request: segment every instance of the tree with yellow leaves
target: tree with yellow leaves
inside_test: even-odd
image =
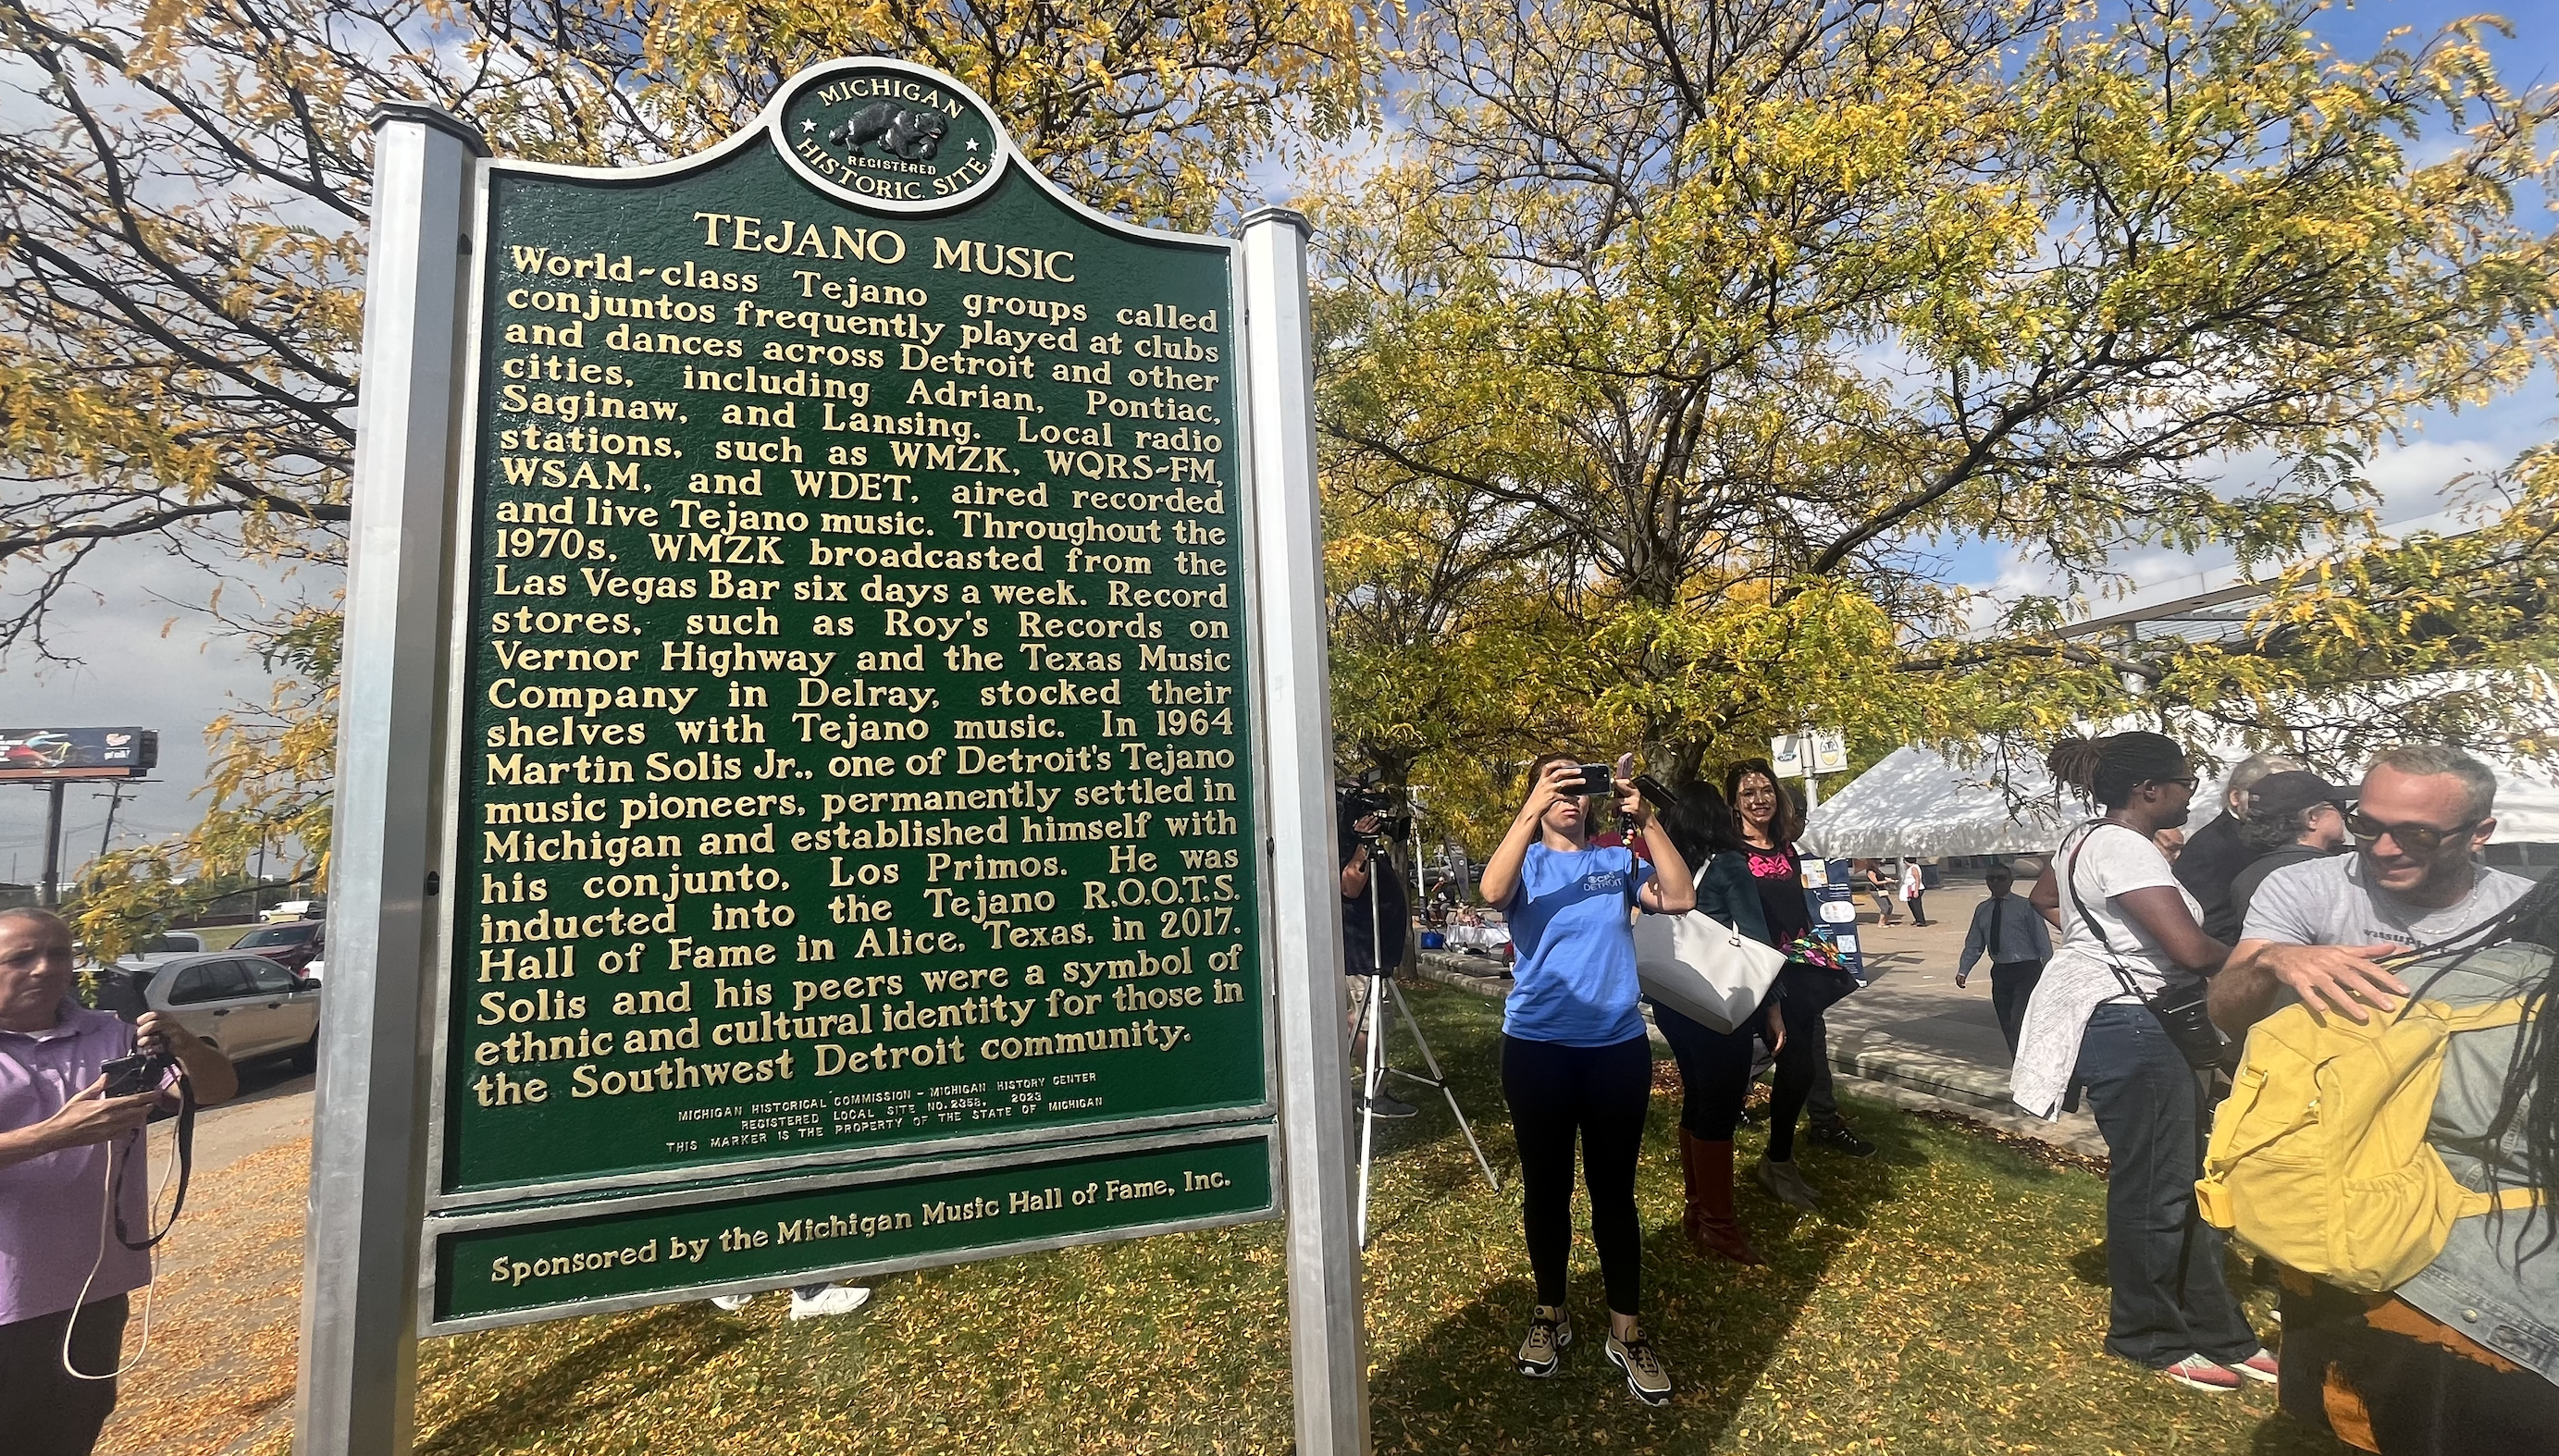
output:
[[[945,69],[988,96],[1034,164],[1095,205],[1138,220],[1199,226],[1240,190],[1249,164],[1344,133],[1365,107],[1371,21],[1355,0],[1146,0],[1108,6],[1005,0],[904,0],[898,5],[750,0],[662,5],[603,0],[528,7],[479,0],[211,0],[188,4],[0,0],[0,52],[27,89],[0,148],[0,652],[24,660],[52,657],[46,622],[109,542],[149,539],[200,563],[217,584],[249,560],[288,584],[282,596],[244,608],[216,594],[217,620],[244,634],[282,677],[272,698],[219,722],[208,819],[182,842],[113,862],[85,900],[84,932],[104,950],[184,898],[180,877],[232,867],[257,843],[299,844],[304,877],[325,873],[337,629],[336,591],[358,390],[371,110],[385,99],[429,100],[473,121],[501,154],[551,162],[628,165],[689,154],[735,132],[796,70],[836,56],[892,55]]]
[[[1339,516],[1396,518],[1417,490],[1444,498],[1447,517],[1546,538],[1547,564],[1515,572],[1566,625],[1550,674],[1590,683],[1586,745],[1643,740],[1682,778],[1806,723],[1845,726],[1865,757],[1901,742],[2039,735],[2133,711],[2278,738],[2312,696],[2390,678],[2439,731],[2528,740],[2551,716],[2532,664],[2553,648],[2546,541],[2517,498],[2480,544],[2366,554],[2369,452],[2426,409],[2488,400],[2552,358],[2559,252],[2528,201],[2546,193],[2555,93],[2506,90],[2476,24],[2350,61],[2314,41],[2309,0],[1578,0],[1535,6],[1456,0],[1414,13],[1397,37],[1411,133],[1377,171],[1337,188],[1322,208],[1334,327],[1318,389]],[[2252,565],[2331,550],[2333,568],[2292,582],[2243,643],[2101,643],[2058,635],[2064,597],[2110,584],[2129,550],[2214,544]],[[2061,584],[1997,611],[1942,579],[1942,551],[1977,541],[2023,552]],[[2426,582],[2472,552],[2496,563],[2492,598]],[[2458,662],[2475,676],[2433,696],[2405,674]],[[1384,697],[1359,680],[1355,656],[1336,697]]]

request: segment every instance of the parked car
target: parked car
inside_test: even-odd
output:
[[[115,962],[118,967],[128,969],[152,967],[174,955],[204,951],[205,946],[201,936],[193,932],[165,932],[150,939]],[[95,972],[99,967],[84,946],[75,943],[75,970],[83,974]]]
[[[135,1006],[169,1015],[236,1064],[263,1056],[290,1054],[297,1068],[307,1072],[315,1066],[322,991],[318,985],[255,953],[216,951],[133,957],[100,974],[99,1004]]]
[[[233,944],[231,949],[254,952],[298,973],[325,950],[325,924],[317,921],[295,921],[256,927]]]
[[[313,913],[317,909],[325,911],[325,902],[318,900],[305,899],[281,902],[260,912],[259,919],[261,923],[274,923],[293,922],[321,918]]]

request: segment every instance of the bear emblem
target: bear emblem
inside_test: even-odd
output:
[[[867,106],[827,136],[828,141],[858,154],[875,140],[887,154],[911,163],[932,160],[947,129],[946,117],[933,111],[904,109],[884,100]]]

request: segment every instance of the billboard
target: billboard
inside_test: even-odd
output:
[[[157,732],[129,727],[108,728],[0,728],[0,781],[115,779],[143,777],[157,764]]]

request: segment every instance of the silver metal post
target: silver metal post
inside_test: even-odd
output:
[[[1349,1162],[1349,1110],[1342,1025],[1344,954],[1331,789],[1332,737],[1312,402],[1311,336],[1305,276],[1306,220],[1294,212],[1267,208],[1244,218],[1242,265],[1247,328],[1246,394],[1250,425],[1262,645],[1259,664],[1270,792],[1272,901],[1280,926],[1275,976],[1279,1000],[1292,1379],[1297,1456],[1363,1456],[1370,1449],[1361,1275],[1344,1172]]]
[[[330,961],[314,1118],[295,1447],[297,1456],[403,1456],[413,1442],[416,1231],[423,1209],[427,898],[446,542],[454,483],[461,327],[476,161],[487,147],[467,123],[428,105],[388,104],[373,117],[376,157],[367,275],[367,315],[347,578],[328,933]]]

